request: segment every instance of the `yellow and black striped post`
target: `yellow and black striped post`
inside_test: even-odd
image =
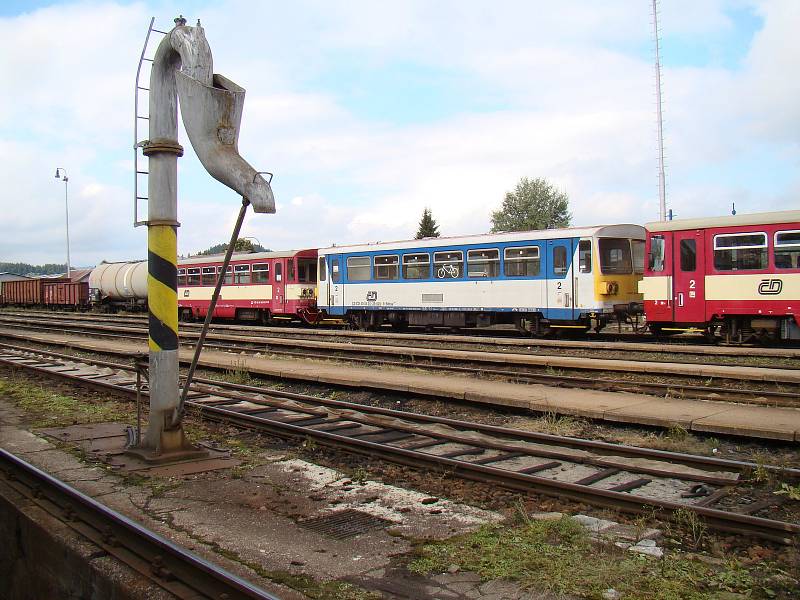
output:
[[[150,225],[148,229],[148,295],[149,317],[149,348],[151,352],[177,351],[178,347],[177,263],[177,227],[169,225]]]

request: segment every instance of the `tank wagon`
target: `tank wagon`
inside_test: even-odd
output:
[[[307,324],[315,324],[319,316],[316,305],[317,265],[317,249],[307,249],[296,251],[234,254],[228,267],[218,301],[212,316],[266,324],[274,320],[300,320]],[[218,275],[222,271],[223,255],[194,257],[180,260],[178,266],[178,294],[179,316],[182,320],[192,320],[204,318],[207,313]]]
[[[643,293],[646,316],[650,329],[656,333],[670,333],[700,329],[710,337],[719,336],[731,343],[773,340],[800,340],[800,211],[778,212],[647,223],[647,265],[639,289]]]
[[[420,326],[475,327],[512,323],[521,331],[540,335],[563,329],[584,330],[601,328],[615,316],[641,312],[641,297],[636,288],[643,271],[645,229],[637,225],[610,225],[553,230],[518,232],[332,247],[319,250],[318,307],[328,315],[348,318],[358,328],[371,329],[388,322],[398,329],[411,325]]]
[[[147,292],[147,261],[129,261],[125,262],[102,263],[91,272],[89,279],[90,294],[93,304],[98,306],[107,311],[122,310],[139,311],[146,310]]]

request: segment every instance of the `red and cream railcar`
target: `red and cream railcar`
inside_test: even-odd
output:
[[[309,324],[316,323],[319,314],[316,307],[317,249],[296,251],[234,254],[229,264],[213,317],[268,323],[274,319],[285,320],[299,319]],[[221,271],[224,255],[209,256],[200,256],[179,260],[178,267],[178,293],[179,317],[183,320],[203,319],[208,311],[218,275]]]
[[[709,335],[719,334],[732,343],[757,339],[800,340],[800,211],[779,212],[647,223],[646,255],[647,263],[639,291],[643,294],[647,320],[653,332],[674,332],[691,329],[701,329]]]

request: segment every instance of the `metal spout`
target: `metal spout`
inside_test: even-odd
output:
[[[274,197],[269,183],[239,154],[238,141],[245,89],[219,74],[213,74],[212,85],[208,85],[182,71],[176,71],[175,76],[182,117],[191,144],[206,170],[216,179],[248,199],[257,213],[275,213]]]

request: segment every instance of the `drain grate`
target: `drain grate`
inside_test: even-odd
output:
[[[339,539],[344,539],[357,536],[371,530],[383,529],[393,524],[393,522],[361,511],[347,509],[319,517],[298,522],[300,526],[318,533]]]

